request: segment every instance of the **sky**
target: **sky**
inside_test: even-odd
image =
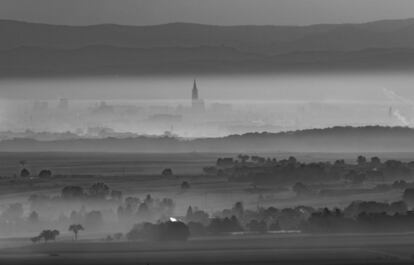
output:
[[[259,25],[304,25],[324,23],[357,23],[385,19],[394,19],[414,17],[414,0],[409,0],[0,0],[0,18],[55,24],[76,25],[85,25],[105,23],[112,23],[130,25],[147,25],[174,22],[190,22],[207,24],[226,25],[252,24]]]

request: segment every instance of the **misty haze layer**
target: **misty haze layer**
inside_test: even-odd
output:
[[[205,105],[201,111],[196,113],[192,110],[191,93],[192,79],[188,77],[162,78],[124,78],[50,79],[0,80],[2,103],[0,109],[0,131],[22,132],[29,130],[36,132],[70,132],[79,136],[94,137],[116,136],[116,133],[128,133],[132,135],[162,135],[166,133],[183,137],[214,137],[258,131],[277,132],[281,131],[338,126],[361,126],[372,125],[395,126],[413,126],[413,91],[410,87],[414,80],[410,74],[356,75],[306,75],[262,75],[223,77],[217,76],[201,77],[198,81],[199,94]],[[18,134],[2,134],[2,139],[18,137]],[[25,137],[33,137],[29,133]]]

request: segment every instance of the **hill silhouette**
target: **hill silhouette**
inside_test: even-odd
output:
[[[126,26],[109,24],[86,26],[62,26],[4,20],[0,20],[0,72],[2,76],[61,75],[122,75],[246,73],[312,71],[412,70],[414,66],[414,18],[403,20],[386,20],[360,24],[328,24],[305,26],[217,26],[183,23],[177,23],[149,26]]]
[[[353,152],[361,153],[366,152],[412,152],[414,148],[414,129],[405,127],[391,127],[369,126],[367,127],[338,127],[276,133],[252,133],[240,135],[232,135],[220,138],[208,138],[186,139],[163,136],[158,137],[144,136],[129,138],[79,139],[48,141],[39,141],[31,139],[20,139],[8,140],[0,142],[0,149],[4,152],[115,152],[152,153],[163,152],[174,153],[197,152],[225,153],[264,152],[268,153],[275,152]]]

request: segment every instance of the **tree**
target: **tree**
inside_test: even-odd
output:
[[[297,161],[297,160],[294,156],[290,156],[288,159],[288,163],[291,165],[296,165]]]
[[[68,231],[70,231],[74,233],[75,239],[76,240],[77,240],[78,232],[84,230],[83,226],[79,224],[72,224],[71,226],[70,224]]]
[[[367,161],[366,157],[362,156],[358,156],[357,161],[358,165],[359,165],[361,166],[366,164],[367,162]]]
[[[181,189],[185,191],[186,190],[190,189],[190,185],[187,181],[183,181],[185,182],[182,182],[181,187]]]
[[[29,170],[28,170],[25,168],[23,168],[20,173],[20,177],[21,177],[25,178],[30,177],[30,173]]]
[[[45,170],[41,170],[38,175],[39,178],[48,178],[52,177],[52,171],[50,170],[43,169]]]
[[[381,165],[381,161],[379,157],[375,156],[376,157],[371,157],[371,161],[370,162],[373,167],[377,167]]]
[[[145,197],[144,203],[148,205],[147,206],[151,207],[154,202],[154,200],[149,193],[148,195],[147,193],[146,199]]]
[[[27,162],[26,160],[20,160],[19,163],[22,168],[24,168]]]
[[[83,188],[79,186],[66,186],[62,189],[61,193],[61,197],[64,199],[77,199],[82,198],[85,194]]]
[[[243,202],[239,202],[241,201],[235,203],[232,209],[233,214],[238,218],[240,219],[243,218],[244,212],[244,207]]]
[[[127,235],[128,240],[142,240],[142,239],[150,241],[186,241],[190,235],[190,232],[188,226],[182,222],[178,221],[167,221],[167,222],[155,224],[148,223],[138,224],[134,225],[131,231]]]
[[[109,194],[110,190],[108,186],[104,183],[103,182],[99,182],[94,184],[89,188],[89,193],[91,197],[96,198],[102,199],[106,198]]]
[[[228,233],[244,231],[238,220],[234,215],[230,218],[227,217],[223,219],[217,218],[212,219],[208,227],[208,230],[213,234]]]
[[[247,155],[239,154],[238,157],[240,160],[242,164],[246,163],[247,161],[250,157]]]
[[[407,190],[406,188],[403,194],[403,199],[406,203],[411,205],[414,204],[414,188],[408,188]]]
[[[167,168],[162,171],[162,176],[169,177],[169,176],[173,176],[173,172],[171,168]]]
[[[56,237],[61,233],[57,230],[43,230],[38,237],[42,239],[46,242],[52,240],[56,240]]]
[[[28,221],[31,223],[37,223],[39,220],[39,216],[37,212],[36,211],[32,211],[28,218]]]

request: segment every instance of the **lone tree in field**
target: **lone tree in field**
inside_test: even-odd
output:
[[[20,173],[20,177],[25,178],[30,177],[30,174],[29,170],[28,170],[25,168],[23,168]]]
[[[171,168],[167,168],[162,171],[162,176],[167,177],[173,176],[173,172]]]
[[[181,188],[184,192],[185,191],[189,189],[190,189],[190,184],[186,181],[184,181],[183,183],[182,181]]]
[[[74,233],[75,239],[76,240],[77,240],[78,232],[84,230],[83,226],[79,224],[73,224],[71,225],[70,225],[68,230]]]

